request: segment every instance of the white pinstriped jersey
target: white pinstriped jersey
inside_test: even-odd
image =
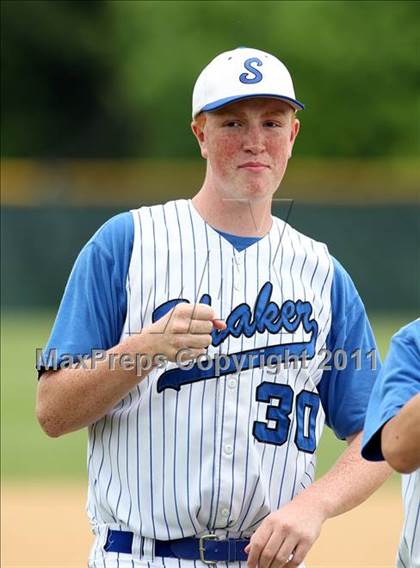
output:
[[[88,469],[89,475],[88,512],[96,538],[89,565],[93,568],[145,566],[154,560],[152,538],[165,540],[213,532],[220,536],[233,538],[251,535],[265,517],[305,489],[315,476],[315,453],[325,421],[341,440],[362,429],[369,397],[377,372],[369,355],[376,346],[362,301],[347,272],[328,252],[327,247],[298,232],[276,217],[268,234],[259,240],[241,238],[218,232],[204,222],[190,201],[179,200],[114,216],[98,230],[81,251],[70,275],[40,368],[56,368],[49,357],[56,351],[58,367],[64,365],[67,355],[92,357],[92,349],[108,349],[160,318],[180,301],[209,303],[228,326],[224,331],[213,330],[207,368],[180,370],[174,363],[155,370],[100,420],[89,427]],[[103,551],[108,528],[133,531],[132,555]],[[344,356],[327,369],[323,347]],[[276,373],[273,368],[279,356],[298,358],[298,366],[282,364]],[[178,560],[165,559],[165,568],[176,568]],[[214,366],[217,356],[223,357],[220,373]],[[183,568],[196,568],[196,562],[182,561]],[[307,354],[306,365],[300,360]]]
[[[402,476],[402,490],[404,506],[404,522],[399,550],[397,560],[397,568],[420,568],[420,469],[411,474]]]
[[[324,414],[316,388],[322,374],[319,365],[331,321],[330,296],[333,269],[326,246],[305,237],[277,218],[266,237],[239,253],[201,218],[189,201],[179,200],[162,206],[144,207],[134,212],[135,237],[127,281],[127,313],[122,338],[151,324],[154,310],[172,299],[211,303],[218,317],[228,320],[227,332],[215,332],[209,354],[235,354],[287,344],[297,353],[306,349],[310,357],[307,368],[283,368],[278,374],[270,374],[266,366],[213,378],[198,379],[194,369],[185,382],[181,375],[167,372],[177,366],[171,363],[166,370],[156,369],[89,431],[89,514],[93,524],[116,524],[144,536],[166,540],[206,533],[210,530],[231,537],[250,535],[266,515],[290,500],[313,481],[315,468],[315,449],[323,428]],[[234,316],[239,305],[243,307],[242,316]]]

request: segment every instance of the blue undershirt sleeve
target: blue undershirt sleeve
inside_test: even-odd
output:
[[[380,367],[379,353],[363,303],[349,275],[338,261],[333,257],[334,272],[331,293],[332,324],[326,342],[327,355],[325,362],[326,366],[317,389],[326,415],[326,423],[340,440],[362,431],[370,394]]]
[[[406,403],[420,392],[420,318],[400,330],[392,339],[389,351],[378,379],[373,389],[367,412],[362,447],[362,456],[366,459],[374,461],[384,460],[381,447],[381,432],[384,425],[397,414]]]
[[[37,363],[39,372],[60,365],[67,356],[90,355],[93,349],[108,349],[119,342],[126,316],[127,306],[126,280],[130,261],[134,237],[134,226],[131,213],[127,212],[113,217],[102,226],[87,243],[81,251],[70,274],[51,334],[43,354],[43,360]]]

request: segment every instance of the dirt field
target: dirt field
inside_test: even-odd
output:
[[[85,485],[27,485],[9,484],[2,487],[2,533],[1,564],[2,568],[77,568],[86,566],[86,560],[91,541],[90,532],[84,511]],[[391,485],[383,488],[356,510],[327,522],[320,537],[307,558],[307,568],[390,568],[395,566],[394,559],[402,521],[402,509],[398,485]]]

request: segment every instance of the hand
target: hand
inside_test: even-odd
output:
[[[214,311],[211,307],[205,304],[196,304],[180,303],[159,320],[143,330],[151,339],[153,354],[162,354],[170,361],[176,361],[179,351],[189,349],[188,353],[182,354],[182,360],[194,359],[205,352],[212,341],[211,333],[213,329],[226,329],[225,322],[216,318]]]
[[[303,493],[277,511],[267,516],[251,538],[250,544],[245,548],[248,558],[247,564],[248,568],[278,568],[282,567],[291,568],[298,567],[303,561],[307,553],[320,534],[322,524],[327,517],[313,500],[306,500]]]

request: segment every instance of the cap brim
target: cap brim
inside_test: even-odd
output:
[[[260,93],[258,94],[254,94],[238,96],[227,97],[208,104],[203,107],[199,112],[207,112],[216,110],[234,102],[247,99],[254,98],[268,98],[281,100],[286,102],[296,110],[302,110],[305,108],[303,103],[295,99],[285,96],[276,95],[265,93]]]

